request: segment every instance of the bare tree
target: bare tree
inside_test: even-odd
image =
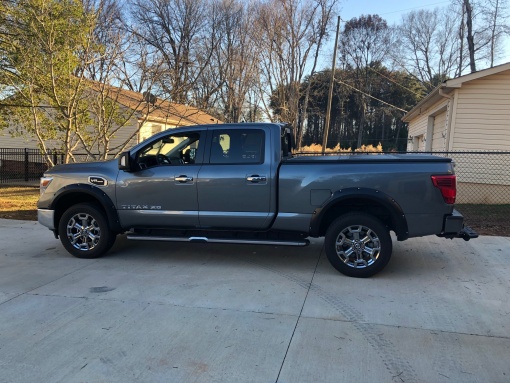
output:
[[[147,45],[154,49],[150,52],[154,61],[161,61],[165,71],[159,84],[162,92],[168,94],[171,100],[178,103],[184,103],[188,102],[190,92],[209,65],[215,48],[218,42],[218,35],[216,30],[217,20],[217,13],[212,2],[205,0],[157,0],[150,2],[142,0],[134,0],[131,9],[131,17],[134,22],[130,29]]]
[[[507,0],[454,0],[452,5],[453,9],[460,17],[461,22],[459,26],[459,37],[461,44],[458,75],[461,75],[463,71],[468,65],[472,73],[481,67],[493,67],[502,50],[502,41],[504,36],[509,34],[508,22],[509,17]],[[464,57],[468,56],[468,63],[464,65]],[[467,48],[463,49],[465,40]]]
[[[302,93],[300,85],[307,73],[307,68],[310,64],[310,55],[315,53],[314,60],[318,56],[317,47],[319,51],[332,20],[335,0],[324,1],[316,0],[271,0],[260,5],[256,26],[260,36],[258,40],[263,48],[261,69],[263,81],[263,93],[272,98],[273,109],[277,100],[277,113],[270,118],[285,120],[294,126],[294,133],[297,138],[300,114],[299,103]],[[265,104],[266,108],[272,104]]]
[[[449,10],[437,8],[431,11],[426,10],[413,11],[403,16],[402,23],[398,28],[399,32],[401,50],[400,54],[405,63],[405,68],[414,75],[430,90],[449,77],[454,76],[459,67],[459,56],[462,52],[461,42],[458,38],[457,33],[456,15]]]
[[[252,21],[253,5],[237,0],[224,0],[217,4],[218,12],[222,15],[218,19],[217,32],[220,36],[209,67],[202,75],[197,88],[197,105],[207,110],[216,109],[225,122],[238,122],[244,118],[244,110],[249,109],[247,94],[258,83],[260,58],[258,42],[253,39]]]
[[[394,37],[393,30],[389,27],[384,19],[377,15],[363,15],[358,18],[354,18],[346,22],[342,36],[340,51],[342,60],[346,64],[354,69],[355,76],[354,81],[354,86],[362,92],[357,93],[358,102],[360,109],[360,118],[358,122],[358,147],[360,147],[362,140],[367,108],[367,100],[365,95],[371,93],[371,78],[370,65],[384,62],[387,58],[393,46]]]
[[[510,34],[510,29],[508,25],[510,16],[509,18],[508,0],[486,0],[486,4],[482,4],[481,18],[482,24],[486,25],[488,29],[488,37],[490,42],[488,52],[488,56],[489,66],[492,67],[495,65],[495,60],[500,56],[502,39]]]
[[[313,24],[313,28],[314,32],[312,34],[316,40],[315,52],[313,58],[313,62],[309,77],[311,80],[316,72],[317,64],[320,52],[324,42],[329,36],[332,19],[333,21],[332,14],[334,12],[336,5],[336,1],[321,0],[320,13],[321,11],[321,17],[316,19],[316,20]],[[299,121],[297,141],[297,149],[301,148],[303,137],[305,130],[305,125],[308,120],[307,115],[311,86],[312,81],[308,81],[305,92],[304,98],[301,109],[301,116]]]

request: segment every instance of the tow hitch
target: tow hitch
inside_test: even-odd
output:
[[[476,232],[471,228],[469,226],[465,226],[459,233],[459,237],[465,239],[463,240],[468,241],[472,238],[476,238],[479,236],[477,232]]]
[[[457,233],[442,233],[437,235],[438,237],[442,237],[450,239],[458,238],[462,238],[466,241],[468,241],[473,238],[477,238],[479,236],[478,233],[468,226],[463,226],[463,228]]]

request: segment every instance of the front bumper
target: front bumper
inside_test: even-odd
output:
[[[37,212],[38,218],[38,222],[44,226],[48,227],[49,229],[54,231],[55,230],[54,223],[54,215],[55,211],[54,210],[44,209],[38,209]]]
[[[443,237],[451,239],[456,238],[461,238],[467,241],[473,238],[477,238],[478,234],[474,230],[467,226],[464,226],[464,217],[458,211],[454,209],[451,215],[445,216],[444,221],[443,228],[444,228],[442,233],[437,235],[440,237]]]

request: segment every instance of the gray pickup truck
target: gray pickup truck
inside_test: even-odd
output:
[[[391,230],[399,241],[414,237],[431,235],[468,240],[478,235],[463,225],[463,217],[454,208],[456,193],[456,180],[451,159],[425,155],[388,155],[296,156],[292,154],[291,131],[289,125],[265,123],[207,125],[173,129],[159,133],[123,153],[118,159],[104,162],[58,165],[47,171],[41,181],[41,195],[38,205],[38,221],[50,229],[72,255],[82,258],[93,258],[103,255],[111,248],[118,234],[127,233],[127,239],[151,241],[176,241],[306,246],[308,237],[325,237],[324,244],[328,260],[340,272],[353,277],[369,277],[383,269],[390,259],[392,251]]]

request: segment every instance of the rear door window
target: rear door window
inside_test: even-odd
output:
[[[253,129],[230,129],[226,130],[217,130],[213,131],[209,162],[212,164],[258,164],[263,162],[264,156],[264,141],[265,135],[263,130]]]

